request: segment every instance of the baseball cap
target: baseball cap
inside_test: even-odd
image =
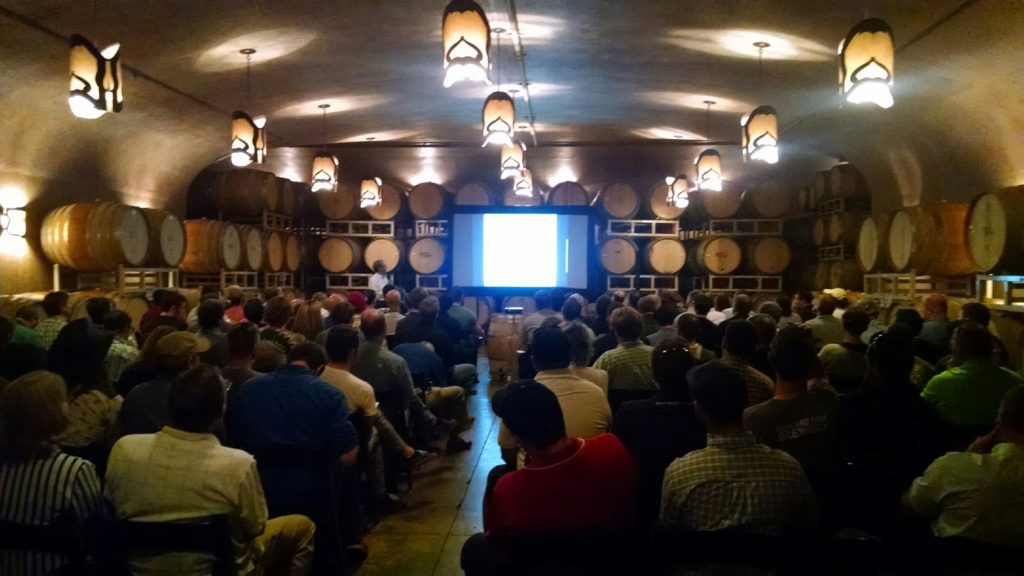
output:
[[[204,352],[210,349],[210,342],[206,339],[186,331],[178,331],[167,335],[158,342],[156,347],[156,351],[159,356],[182,362],[186,361],[194,355]]]

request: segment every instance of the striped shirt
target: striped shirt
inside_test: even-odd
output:
[[[68,321],[66,317],[62,315],[58,315],[47,318],[38,323],[35,329],[42,341],[44,348],[48,351],[56,339],[61,330],[67,325]]]
[[[137,345],[132,338],[124,338],[120,336],[115,336],[104,360],[104,366],[110,382],[117,382],[125,369],[138,360],[140,352]]]
[[[94,466],[86,460],[65,454],[54,447],[46,456],[23,461],[0,461],[0,519],[14,523],[38,526],[47,525],[62,514],[75,521],[81,527],[89,517],[102,514],[103,508],[99,481]],[[20,575],[51,574],[65,564],[66,559],[53,553],[18,551],[0,551],[0,573],[9,576]]]
[[[651,359],[653,350],[651,346],[637,342],[621,343],[615,348],[606,352],[599,357],[592,367],[607,371],[609,382],[609,390],[649,390],[656,391],[658,387],[653,378]]]

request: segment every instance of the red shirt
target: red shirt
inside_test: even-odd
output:
[[[140,320],[138,328],[141,329],[142,326],[146,326],[154,321],[162,314],[162,310],[159,305],[153,305],[149,307],[149,308]]]
[[[225,312],[225,316],[231,325],[242,323],[246,320],[242,306],[235,306],[228,308]]]
[[[586,440],[576,439],[562,452],[543,458],[532,458],[527,466],[500,478],[488,503],[485,518],[485,529],[492,544],[508,533],[528,537],[553,534],[622,532],[632,528],[635,516],[637,488],[637,472],[635,462],[617,437],[607,432]]]

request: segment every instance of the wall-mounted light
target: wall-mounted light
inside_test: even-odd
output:
[[[513,185],[513,192],[515,196],[526,197],[533,197],[533,185],[532,174],[530,170],[524,168],[520,174],[516,176]]]
[[[892,91],[894,80],[894,47],[892,31],[887,22],[879,19],[866,19],[854,26],[839,45],[839,81],[841,92],[845,95],[846,101],[855,104],[872,103],[884,109],[890,108],[894,102]]]
[[[760,106],[741,119],[742,133],[742,153],[745,161],[757,160],[772,164],[777,163],[779,158],[778,149],[778,123],[776,111],[770,106]]]
[[[678,208],[686,208],[689,204],[689,193],[690,185],[688,179],[683,175],[675,177],[666,177],[665,181],[668,188],[666,203],[674,206]]]
[[[119,53],[120,43],[112,44],[100,51],[86,37],[76,34],[71,36],[69,108],[76,117],[87,119],[96,119],[108,112],[121,112],[123,105],[123,93]]]
[[[490,27],[486,15],[481,7],[472,0],[452,0],[445,9],[442,20],[442,31],[443,53],[445,74],[443,84],[446,88],[460,82],[471,81],[490,83],[488,74],[490,67]]]
[[[501,179],[513,178],[519,175],[525,167],[524,154],[526,147],[523,142],[518,142],[508,146],[502,146],[500,167],[501,169]]]
[[[379,177],[363,179],[360,186],[360,207],[365,208],[379,206],[382,202],[382,197],[380,189],[382,181]]]
[[[15,237],[23,238],[27,235],[26,212],[22,209],[4,208],[0,206],[0,233],[8,234]]]
[[[482,114],[484,142],[482,146],[493,144],[503,146],[512,146],[513,142],[515,115],[515,108],[514,103],[510,95],[504,92],[497,91],[490,94],[485,101]]]
[[[337,158],[327,152],[326,145],[326,113],[331,104],[321,104],[317,106],[322,110],[322,136],[323,148],[321,152],[317,153],[313,160],[312,171],[311,189],[313,193],[335,190],[337,182],[337,170],[339,162]]]
[[[696,176],[696,185],[698,190],[722,191],[722,179],[721,158],[718,152],[713,149],[706,149],[699,154],[695,160]]]

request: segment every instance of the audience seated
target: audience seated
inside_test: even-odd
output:
[[[756,313],[751,313],[751,319],[757,315],[766,315],[771,318],[773,322],[777,327],[783,316],[783,311],[779,304],[775,301],[763,301],[757,308]]]
[[[810,320],[804,322],[803,326],[811,332],[815,348],[819,350],[827,344],[840,344],[843,340],[841,321],[833,315],[837,305],[837,301],[832,295],[824,294],[819,299],[817,310],[817,316]]]
[[[753,309],[753,303],[749,295],[742,293],[737,293],[733,299],[731,308],[727,318],[718,324],[720,330],[724,337],[725,332],[730,324],[735,321],[746,320],[748,319]]]
[[[136,386],[149,381],[157,377],[160,371],[157,350],[157,344],[167,335],[172,333],[176,330],[169,326],[157,326],[141,346],[137,360],[124,369],[114,386],[115,391],[123,397],[127,397],[128,393]]]
[[[165,290],[162,295],[159,305],[160,311],[158,315],[149,320],[143,319],[140,326],[139,337],[140,343],[144,344],[149,335],[159,326],[168,326],[177,331],[189,330],[186,321],[188,310],[187,299],[177,291]]]
[[[819,488],[823,488],[831,479],[839,468],[840,460],[838,400],[831,390],[808,390],[808,380],[817,361],[812,335],[803,327],[789,326],[779,332],[772,346],[771,358],[777,374],[774,397],[766,402],[750,407],[744,413],[744,424],[758,442],[786,452],[793,456]]]
[[[1001,403],[995,428],[985,436],[977,438],[965,452],[953,452],[940,457],[918,478],[912,483],[905,498],[906,507],[931,524],[931,532],[938,537],[960,537],[1000,546],[1024,547],[1024,492],[1021,488],[1021,480],[1024,476],[1024,386],[1018,385],[1006,393]]]
[[[641,337],[645,338],[649,335],[657,332],[660,326],[654,318],[654,314],[660,306],[660,298],[655,294],[649,294],[642,297],[638,300],[636,310],[640,313],[642,322],[641,333]]]
[[[214,366],[204,364],[193,368],[178,377],[168,392],[168,424],[156,433],[125,436],[113,446],[106,478],[105,494],[119,519],[144,522],[182,522],[217,515],[228,516],[236,555],[235,564],[238,573],[306,575],[312,559],[315,526],[308,517],[297,515],[269,518],[260,477],[254,456],[240,450],[223,447],[212,432],[220,426],[225,404],[225,383]],[[175,553],[131,559],[134,574],[202,574],[209,570],[208,560],[197,554]]]
[[[799,324],[803,322],[802,318],[793,311],[791,299],[784,295],[781,295],[776,298],[775,303],[779,306],[780,312],[780,318],[778,322],[778,328],[780,329],[790,324]]]
[[[259,330],[250,323],[242,323],[232,326],[228,331],[225,338],[227,363],[220,371],[221,375],[229,385],[229,404],[232,395],[237,393],[248,381],[263,374],[252,369],[256,354],[256,347],[259,341]]]
[[[469,390],[477,382],[476,364],[457,364],[455,348],[452,341],[446,333],[436,325],[439,312],[439,301],[436,297],[428,296],[419,302],[416,315],[411,315],[401,321],[396,329],[395,338],[398,343],[407,343],[430,342],[436,354],[441,358],[451,384]]]
[[[966,322],[959,325],[953,333],[953,356],[951,368],[933,377],[922,391],[921,396],[932,405],[941,419],[952,426],[989,428],[995,421],[1000,402],[1008,390],[1024,382],[1020,375],[1000,366],[993,358],[993,348],[991,335],[986,328],[971,322]]]
[[[189,332],[179,331],[164,336],[156,345],[158,373],[154,379],[134,387],[126,396],[120,414],[121,431],[125,434],[146,434],[158,432],[168,421],[167,396],[173,382],[179,375],[198,364],[198,356],[207,349],[208,342]]]
[[[654,348],[661,342],[665,340],[675,338],[677,334],[674,324],[676,318],[679,314],[675,307],[663,305],[654,312],[653,317],[659,328],[655,332],[645,335],[646,342]]]
[[[923,301],[923,310],[922,314],[924,321],[921,332],[920,338],[934,346],[937,356],[936,360],[950,353],[950,346],[952,333],[948,317],[948,305],[945,295],[933,293],[925,297]]]
[[[353,327],[353,320],[355,313],[354,307],[345,299],[336,303],[332,308],[329,314],[328,319],[324,324],[325,328],[316,338],[316,342],[322,346],[326,346],[326,339],[330,329],[334,327],[342,327],[344,326]]]
[[[512,538],[557,538],[561,536],[602,534],[609,535],[624,534],[634,527],[637,474],[633,459],[614,435],[602,434],[586,440],[567,435],[561,404],[553,391],[535,381],[520,381],[509,385],[494,395],[492,406],[518,444],[526,451],[526,466],[516,472],[500,466],[490,474],[496,481],[484,498],[484,533],[471,537],[462,548],[462,567],[467,575],[496,574],[510,553],[509,545]]]
[[[697,342],[704,348],[710,351],[717,357],[721,352],[722,333],[721,328],[706,317],[711,309],[713,301],[711,297],[698,291],[693,297],[693,312],[697,317],[700,325],[697,336]]]
[[[964,322],[974,322],[988,329],[991,319],[991,313],[987,306],[979,302],[965,302],[961,308],[959,319],[950,325],[950,332]],[[1002,366],[1013,370],[1013,368],[1009,353],[1003,341],[990,330],[993,344],[993,359]],[[948,368],[951,357],[948,356],[939,363],[944,363],[943,368]]]
[[[534,295],[535,312],[523,318],[521,330],[521,336],[523,344],[526,345],[530,343],[533,331],[539,328],[542,323],[549,317],[558,317],[561,321],[561,316],[552,305],[551,291],[546,290],[539,290]],[[562,302],[559,302],[557,310],[561,309]]]
[[[224,319],[225,313],[223,304],[219,300],[209,299],[198,305],[197,326],[197,335],[209,342],[208,350],[200,354],[200,362],[210,364],[220,368],[225,366],[227,359],[227,347],[225,339],[226,333],[224,328],[225,324]]]
[[[694,314],[684,313],[676,317],[675,322],[675,327],[678,337],[684,340],[690,353],[699,364],[707,362],[716,358],[715,353],[703,347],[698,340],[702,325],[701,318]]]
[[[278,296],[267,301],[263,310],[263,320],[266,325],[261,331],[261,340],[268,341],[276,345],[287,355],[296,346],[305,342],[305,337],[285,328],[292,316],[292,309],[288,301],[284,297]]]
[[[569,339],[571,348],[571,361],[569,369],[573,374],[598,386],[607,396],[608,390],[608,375],[607,371],[588,366],[589,359],[592,355],[592,341],[588,332],[589,328],[579,322],[571,322],[562,330]]]
[[[640,342],[642,326],[640,315],[635,309],[625,307],[616,309],[611,315],[611,326],[618,343],[617,347],[604,353],[594,364],[595,368],[607,371],[609,376],[609,399],[614,409],[621,401],[651,396],[657,389],[651,370],[651,355],[653,348]]]
[[[39,349],[45,349],[42,339],[36,329],[41,319],[42,310],[40,306],[32,304],[22,306],[16,311],[14,319],[14,332],[11,339],[12,342],[31,345]]]
[[[584,301],[581,295],[575,293],[566,299],[561,309],[562,322],[560,322],[558,327],[564,330],[573,325],[578,326],[582,329],[587,341],[592,343],[596,340],[596,336],[591,329],[585,322],[583,318]]]
[[[113,338],[103,363],[108,381],[112,384],[117,382],[125,370],[139,359],[140,352],[134,336],[134,330],[130,316],[126,312],[119,310],[112,310],[105,315],[102,327],[113,334]]]
[[[885,322],[879,320],[880,312],[880,305],[876,299],[868,297],[863,297],[851,306],[852,308],[860,310],[866,313],[870,319],[867,327],[861,335],[862,344],[869,345],[874,334],[886,331],[888,327]]]
[[[65,385],[61,377],[51,372],[35,371],[18,378],[0,391],[0,520],[27,526],[54,526],[65,523],[80,537],[89,533],[93,519],[102,517],[104,509],[100,491],[100,482],[93,464],[83,459],[63,453],[54,443],[54,439],[60,437],[68,425]],[[41,576],[67,573],[64,569],[72,559],[55,553],[36,551],[12,551],[0,546],[0,568],[4,574]]]
[[[447,294],[452,298],[452,305],[449,310],[449,315],[457,321],[463,333],[479,337],[484,335],[477,324],[477,319],[475,314],[463,305],[464,297],[462,288],[458,286],[454,286],[449,289]]]
[[[262,301],[256,298],[253,298],[246,301],[243,307],[243,311],[245,322],[253,324],[258,328],[264,327],[263,319],[264,311],[264,305]]]
[[[302,303],[296,309],[292,324],[290,327],[291,331],[303,337],[305,341],[314,342],[325,329],[320,306],[314,303]]]
[[[731,316],[725,312],[730,308],[731,302],[729,298],[726,294],[717,294],[713,299],[713,307],[707,314],[707,318],[716,325],[719,325]]]
[[[799,291],[794,294],[790,307],[792,312],[800,318],[797,323],[806,322],[816,317],[813,307],[813,295],[807,291]]]
[[[663,341],[655,347],[652,357],[652,370],[659,387],[658,393],[652,398],[626,402],[620,405],[614,416],[613,430],[637,462],[639,471],[639,511],[642,526],[651,526],[657,520],[663,476],[666,468],[674,459],[705,446],[705,428],[694,412],[692,399],[686,381],[686,373],[698,364],[687,348],[685,341],[675,338]]]
[[[591,329],[598,338],[610,332],[610,326],[608,322],[609,311],[609,307],[612,302],[612,297],[607,294],[603,294],[595,300],[595,314],[590,323]]]
[[[13,341],[15,329],[14,323],[10,322],[7,318],[0,316],[0,384],[14,380],[30,372],[46,369],[47,357],[45,350],[33,344]]]
[[[670,531],[727,531],[750,534],[778,535],[810,531],[817,523],[817,506],[813,489],[799,463],[787,453],[756,442],[750,434],[744,432],[744,409],[748,389],[741,373],[720,361],[713,361],[691,369],[687,376],[696,413],[707,429],[707,447],[689,453],[668,465],[663,481],[659,525]]]
[[[47,317],[38,323],[35,329],[39,335],[44,348],[48,350],[61,330],[67,323],[70,315],[69,296],[66,292],[57,291],[48,293],[43,299],[42,307]]]
[[[245,293],[242,288],[236,285],[232,285],[227,287],[224,291],[225,309],[224,314],[224,318],[229,325],[235,325],[245,321],[245,316],[243,306],[245,302]]]
[[[472,443],[463,439],[457,435],[467,430],[472,426],[474,419],[468,416],[467,397],[463,388],[452,385],[445,385],[446,379],[443,363],[429,342],[399,344],[392,352],[404,360],[415,382],[421,382],[418,386],[423,394],[423,400],[430,412],[439,418],[454,421],[455,427],[450,434],[446,448],[448,452],[453,453],[469,449]]]
[[[171,289],[161,288],[155,288],[148,298],[149,306],[146,312],[140,319],[140,326],[149,324],[162,314],[161,304],[163,297],[167,292],[172,291]]]
[[[771,345],[778,331],[778,321],[771,315],[764,313],[752,315],[750,321],[755,327],[757,334],[757,344],[750,361],[751,366],[767,376],[773,383],[776,375],[770,360],[770,351]],[[767,302],[764,304],[776,304],[773,302]]]
[[[101,297],[91,297],[86,302],[85,308],[86,312],[86,317],[91,324],[97,328],[103,328],[103,317],[114,308],[113,303],[109,298]]]
[[[623,307],[622,303],[610,300],[605,318],[608,326],[608,331],[600,335],[594,340],[590,363],[592,366],[602,354],[617,347],[618,343],[614,333],[610,327],[610,323],[611,315],[618,309]]]
[[[852,307],[846,311],[841,319],[843,330],[843,341],[838,344],[827,344],[817,353],[832,387],[839,393],[855,392],[860,388],[867,370],[866,356],[867,346],[862,341],[861,337],[871,319],[865,311]]]
[[[733,317],[728,324],[722,323],[726,326],[723,341],[722,362],[738,370],[742,375],[747,386],[747,406],[752,406],[770,400],[774,394],[775,388],[774,382],[765,374],[750,365],[755,353],[758,341],[757,329],[750,321]]]
[[[915,362],[911,378],[912,382],[918,390],[922,390],[931,378],[938,373],[934,364],[938,359],[938,353],[933,345],[919,337],[923,324],[923,319],[914,308],[901,308],[896,311],[893,324],[899,323],[908,327],[914,339],[914,346]]]

